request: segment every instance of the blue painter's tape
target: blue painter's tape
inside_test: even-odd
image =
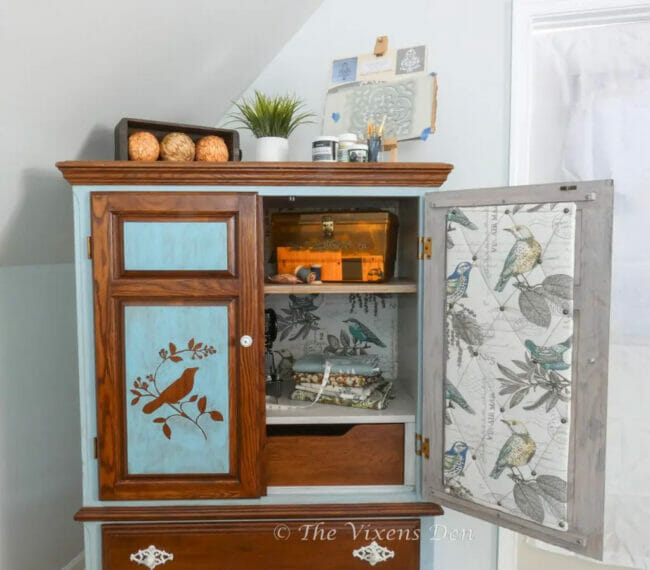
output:
[[[427,140],[428,137],[431,133],[432,132],[430,127],[426,127],[422,132],[420,136],[420,139],[424,141]]]
[[[331,116],[334,121],[337,122],[340,120],[340,114],[336,112],[333,112]]]

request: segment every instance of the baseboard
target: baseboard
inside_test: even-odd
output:
[[[84,552],[82,551],[69,562],[66,566],[61,569],[63,570],[84,570]]]

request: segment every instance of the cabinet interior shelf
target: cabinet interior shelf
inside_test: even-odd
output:
[[[328,404],[323,404],[298,401],[289,399],[288,395],[284,395],[278,399],[278,405],[291,407],[287,409],[267,408],[266,413],[266,425],[315,424],[343,424],[388,423],[408,423],[415,422],[416,402],[409,394],[405,392],[400,383],[396,383],[394,387],[394,398],[385,410],[374,410]]]
[[[376,283],[370,283],[348,282],[344,283],[334,282],[330,282],[319,284],[283,284],[265,283],[264,288],[264,294],[297,294],[320,293],[337,293],[341,294],[358,293],[402,293],[404,294],[417,292],[417,283],[412,280],[405,280],[399,279],[386,282]]]

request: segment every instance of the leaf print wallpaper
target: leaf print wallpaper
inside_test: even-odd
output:
[[[397,345],[395,332],[397,327],[397,299],[391,294],[307,294],[303,295],[266,295],[265,308],[274,310],[277,316],[277,338],[273,346],[281,377],[288,382],[292,374],[292,365],[295,360],[310,354],[324,354],[343,356],[365,354],[378,356],[384,378],[393,379],[397,378]],[[366,331],[365,335],[358,334],[360,329]]]
[[[447,270],[445,410],[445,444],[443,474],[446,491],[459,497],[505,511],[550,527],[567,530],[567,483],[569,444],[573,321],[572,298],[574,269],[575,207],[572,203],[451,208],[447,214]]]

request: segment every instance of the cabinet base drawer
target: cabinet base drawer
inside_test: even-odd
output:
[[[275,425],[267,426],[267,436],[264,457],[266,484],[270,486],[335,485],[399,485],[404,483],[404,424],[358,424],[354,425]]]
[[[358,570],[377,566],[382,569],[417,570],[419,566],[420,520],[291,521],[270,521],[246,523],[120,524],[102,525],[103,570],[133,570],[138,567],[151,569],[174,570],[261,570]]]

